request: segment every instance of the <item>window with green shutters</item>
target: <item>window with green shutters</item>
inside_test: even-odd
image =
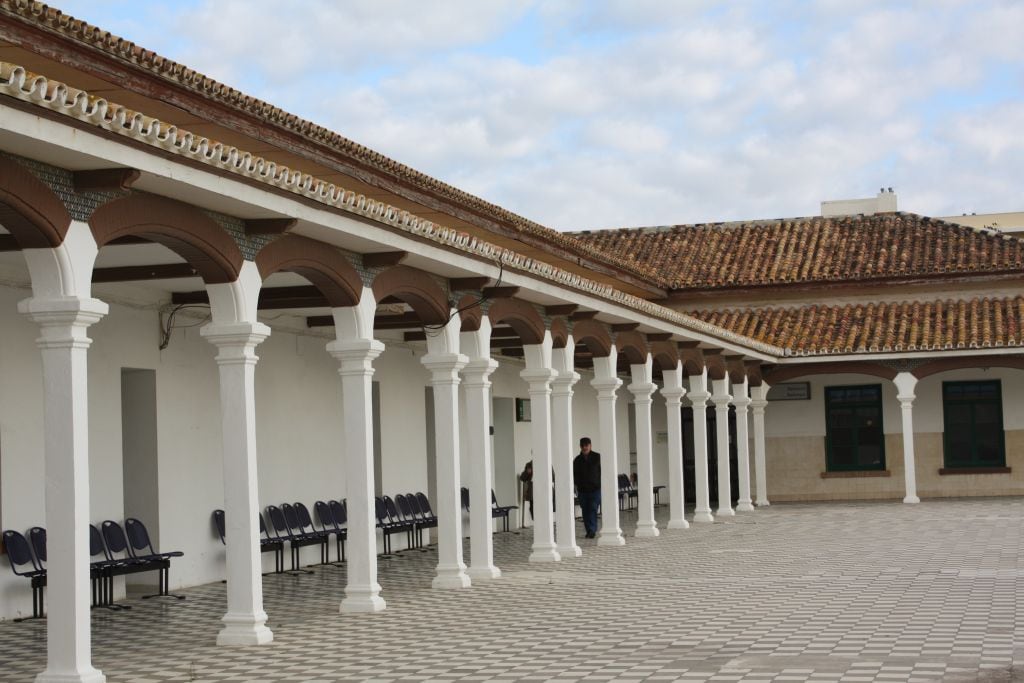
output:
[[[882,394],[881,385],[825,387],[826,418],[826,454],[828,471],[885,470],[884,438],[882,424]]]
[[[1000,380],[980,381],[943,382],[944,458],[946,468],[1005,467],[1004,438]]]

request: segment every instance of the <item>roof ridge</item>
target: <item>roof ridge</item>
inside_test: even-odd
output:
[[[505,222],[516,229],[622,269],[639,278],[660,287],[666,284],[656,273],[647,272],[630,260],[596,249],[564,232],[550,228],[424,173],[322,126],[234,88],[135,43],[36,0],[0,0],[0,12],[15,16],[105,53],[204,96],[261,118],[301,136],[408,181]]]

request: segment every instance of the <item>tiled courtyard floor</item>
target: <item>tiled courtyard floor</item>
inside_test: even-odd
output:
[[[113,683],[183,681],[609,681],[862,681],[1013,680],[1024,671],[1024,599],[1024,499],[927,501],[915,507],[894,503],[777,505],[715,524],[663,532],[659,539],[630,539],[624,548],[600,548],[583,539],[584,556],[554,565],[528,565],[529,535],[497,534],[496,561],[504,578],[462,591],[439,591],[429,588],[435,554],[413,552],[380,564],[388,610],[376,615],[339,615],[337,609],[344,583],[344,569],[322,568],[313,577],[271,576],[265,580],[266,605],[276,641],[262,648],[230,649],[213,646],[224,604],[223,583],[189,589],[187,601],[130,601],[134,609],[122,613],[94,610],[94,661]],[[0,623],[0,679],[27,682],[45,666],[45,622]],[[630,531],[633,515],[625,515],[624,529]]]

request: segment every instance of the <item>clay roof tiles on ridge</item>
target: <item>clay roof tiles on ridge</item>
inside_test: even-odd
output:
[[[632,260],[636,266],[661,279],[664,286],[678,290],[781,285],[820,282],[864,281],[958,274],[982,274],[1024,270],[1024,242],[996,231],[962,226],[910,213],[896,212],[838,217],[815,217],[745,222],[599,230],[574,233],[578,239],[608,253]]]

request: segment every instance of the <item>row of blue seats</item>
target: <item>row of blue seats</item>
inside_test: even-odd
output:
[[[171,558],[183,556],[180,551],[162,553],[155,551],[144,523],[135,518],[127,518],[123,527],[110,519],[102,523],[102,531],[93,524],[89,524],[90,550],[91,559],[90,566],[93,606],[114,609],[130,609],[130,606],[113,605],[113,580],[116,576],[153,571],[158,571],[158,593],[143,598],[164,597],[185,598],[169,594],[169,571]],[[44,613],[44,591],[47,581],[47,536],[45,528],[36,526],[28,530],[28,537],[14,530],[3,530],[3,540],[13,572],[17,575],[30,579],[33,593],[33,618],[41,618]]]

